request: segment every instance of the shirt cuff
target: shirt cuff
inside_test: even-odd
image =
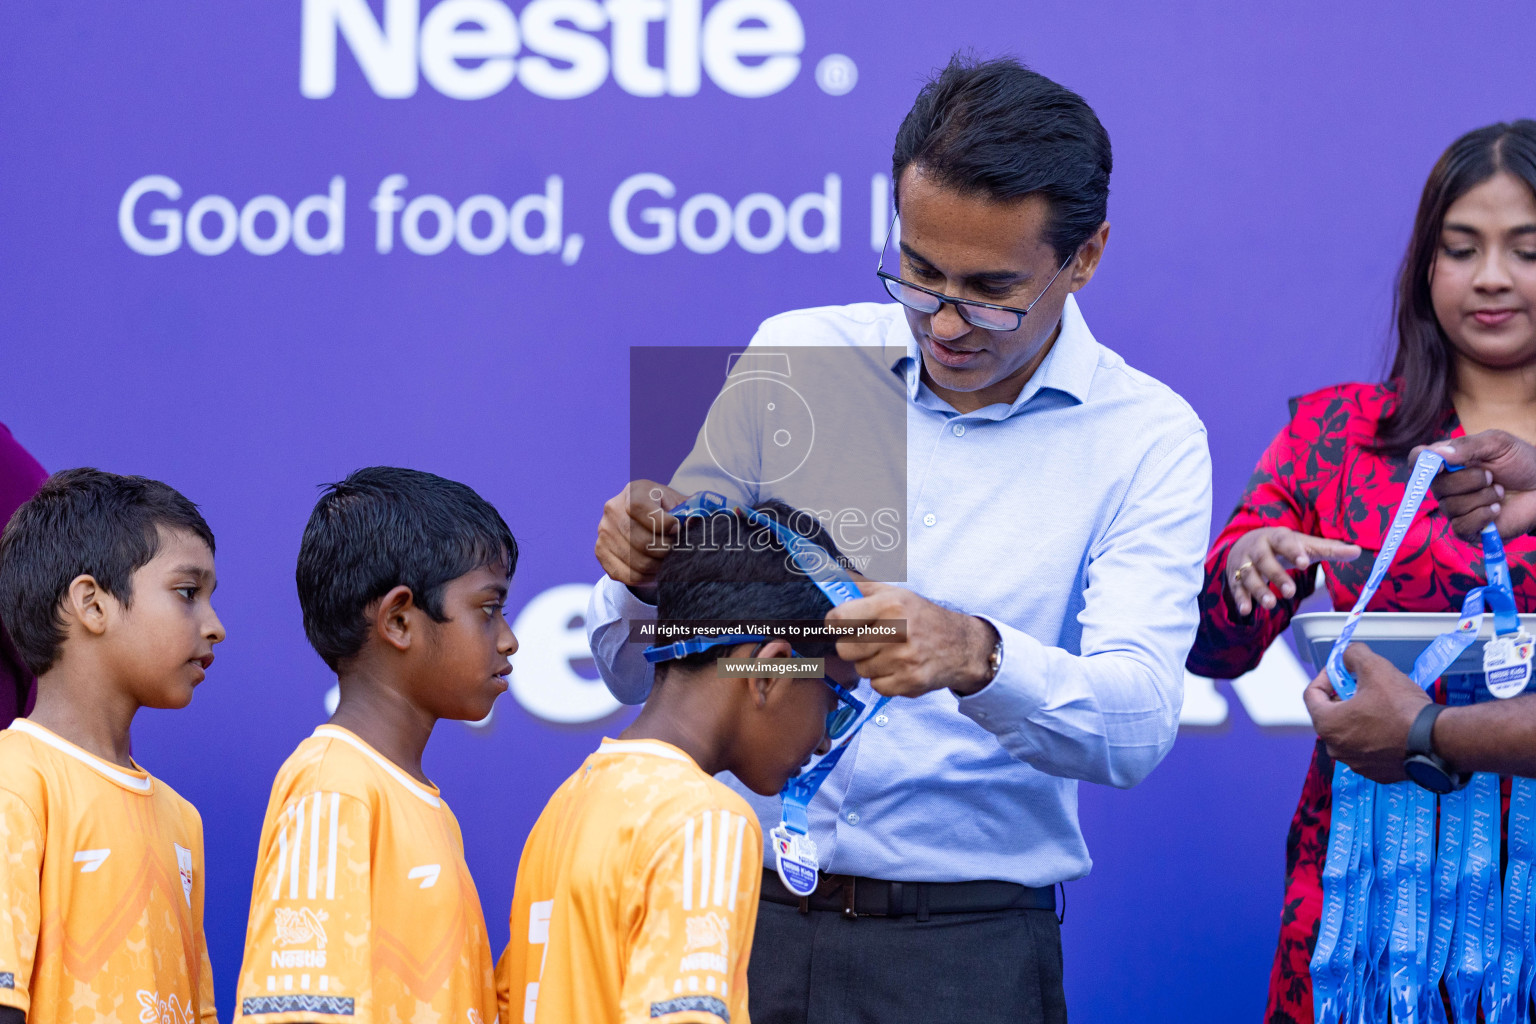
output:
[[[989,616],[981,615],[982,619],[994,626],[1003,644],[1003,662],[997,676],[975,693],[958,699],[960,712],[994,734],[1000,735],[1014,731],[1041,708],[1044,695],[1031,690],[1027,667],[1037,660],[1043,648],[1042,644],[1032,636]]]
[[[657,612],[657,606],[634,595],[630,588],[608,577],[604,577],[599,588],[605,609],[615,617],[625,620],[636,620],[655,619]]]
[[[611,694],[622,703],[632,705],[642,703],[648,696],[654,677],[653,667],[643,659],[642,645],[629,643],[630,628],[635,623],[655,619],[657,608],[635,597],[625,585],[604,576],[593,589],[588,608],[588,643],[600,674]]]

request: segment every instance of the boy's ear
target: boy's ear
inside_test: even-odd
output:
[[[415,610],[414,595],[408,586],[398,585],[386,593],[378,602],[373,617],[373,631],[380,641],[391,647],[403,652],[410,648],[413,640],[411,612]]]
[[[774,688],[775,679],[765,676],[756,676],[745,680],[748,686],[754,709],[761,710],[765,708],[770,694]]]
[[[789,677],[771,676],[759,676],[749,679],[754,706],[760,709],[765,706],[770,695],[782,683],[787,681]],[[793,648],[787,640],[775,639],[762,644],[755,657],[759,660],[773,658],[788,658],[793,656]]]
[[[67,622],[74,622],[89,634],[98,636],[105,632],[109,618],[118,609],[118,602],[102,588],[92,575],[82,573],[70,582],[60,602],[60,611]]]

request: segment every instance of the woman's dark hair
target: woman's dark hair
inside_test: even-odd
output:
[[[0,613],[17,652],[34,675],[44,675],[56,661],[67,635],[58,610],[72,580],[87,574],[127,608],[132,602],[132,575],[158,554],[161,529],[186,531],[214,549],[214,536],[196,505],[169,485],[140,476],[121,476],[88,467],[53,473],[34,496],[16,510],[0,537]]]
[[[1453,143],[1438,160],[1424,187],[1407,252],[1400,269],[1394,307],[1398,343],[1388,377],[1396,396],[1394,407],[1378,424],[1375,448],[1385,453],[1404,457],[1414,446],[1438,440],[1443,435],[1452,405],[1453,367],[1450,342],[1434,313],[1429,280],[1435,262],[1446,212],[1462,196],[1502,171],[1521,179],[1536,196],[1536,121],[1524,119],[1509,123],[1502,122],[1468,132]]]
[[[493,566],[510,580],[517,565],[518,549],[512,534],[498,511],[467,485],[424,472],[396,467],[371,467],[357,470],[341,482],[328,486],[316,505],[303,534],[295,575],[305,631],[311,645],[333,671],[362,650],[369,634],[368,607],[398,585],[409,586],[416,604],[435,622],[446,622],[442,593],[449,582],[481,567]]]
[[[1068,259],[1106,220],[1112,157],[1109,137],[1092,108],[1077,94],[1009,57],[985,60],[956,53],[945,68],[924,85],[898,130],[894,146],[892,178],[898,189],[903,171],[913,163],[939,184],[963,193],[1005,203],[1037,194],[1047,199],[1052,214],[1047,236],[1059,262]]]

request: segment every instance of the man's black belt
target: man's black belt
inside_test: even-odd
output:
[[[932,883],[898,882],[854,876],[821,874],[817,888],[810,896],[802,898],[789,891],[772,870],[764,869],[761,898],[770,902],[797,907],[804,913],[812,911],[837,912],[850,919],[861,917],[898,917],[910,915],[924,921],[932,914],[979,913],[1018,909],[1055,911],[1055,887],[1036,888],[1010,882],[994,880]]]

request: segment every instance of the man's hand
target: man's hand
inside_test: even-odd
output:
[[[963,697],[981,689],[989,675],[989,658],[998,638],[992,626],[980,618],[947,610],[907,589],[861,580],[858,585],[865,596],[835,608],[825,617],[829,623],[844,620],[906,620],[906,641],[899,643],[838,641],[837,656],[856,664],[860,677],[869,679],[874,690],[883,695],[913,697],[948,686]]]
[[[1476,543],[1484,526],[1495,521],[1503,538],[1523,535],[1536,526],[1536,447],[1504,431],[1492,430],[1465,437],[1443,441],[1427,447],[1444,456],[1449,464],[1465,467],[1461,472],[1441,472],[1432,483],[1432,491],[1459,538]],[[1415,460],[1426,445],[1412,451],[1411,458]]]
[[[665,485],[647,480],[639,480],[630,483],[624,490],[606,502],[598,530],[595,554],[604,571],[613,579],[632,588],[644,588],[653,586],[656,572],[678,530],[679,522],[666,512],[685,500],[686,496]]]
[[[1332,688],[1325,670],[1307,688],[1303,696],[1315,727],[1329,754],[1369,779],[1383,784],[1405,780],[1404,763],[1408,734],[1419,711],[1429,700],[1429,696],[1387,660],[1374,653],[1364,643],[1352,643],[1345,649],[1344,664],[1357,681],[1355,697],[1342,701]]]

